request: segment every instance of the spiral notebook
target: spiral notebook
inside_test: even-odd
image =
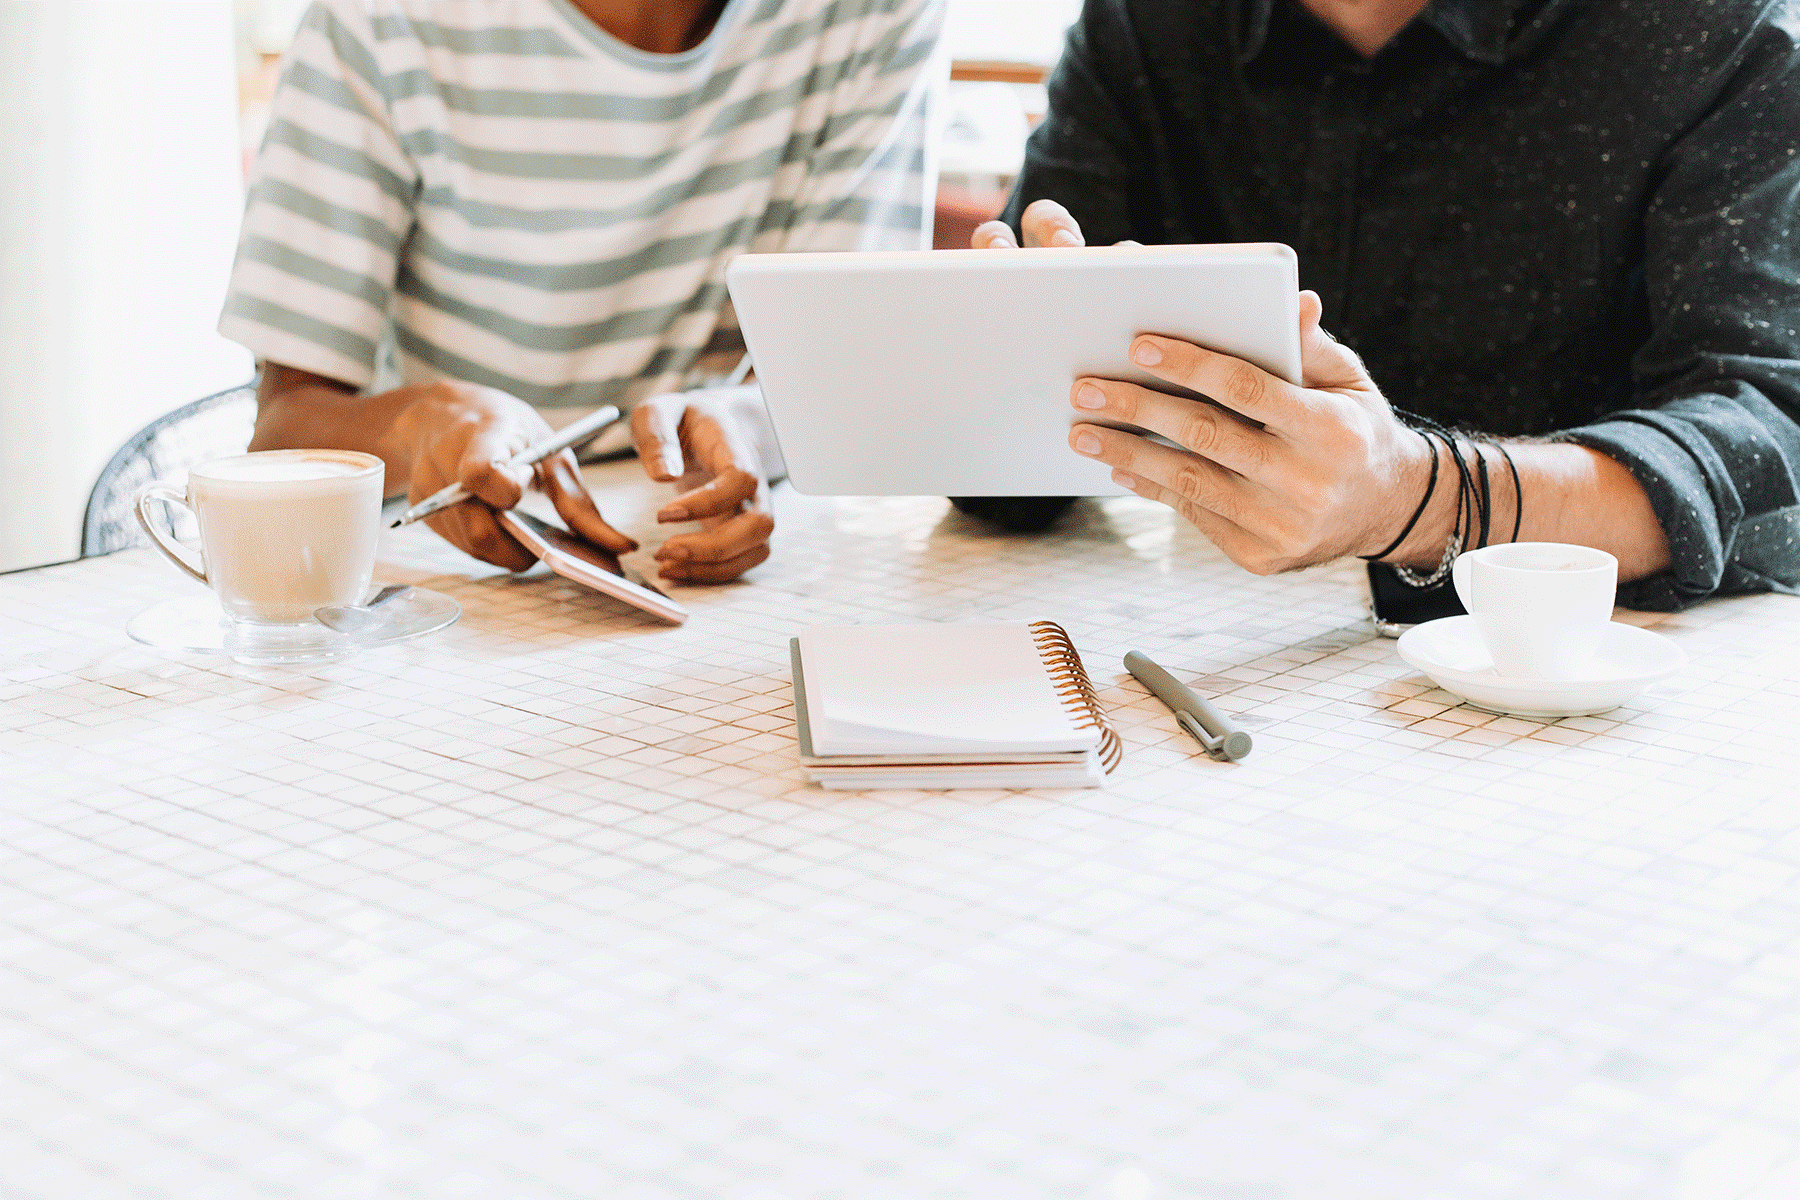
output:
[[[913,788],[1097,786],[1121,758],[1121,743],[1102,711],[1068,634],[1052,621],[1002,623],[823,626],[809,628],[791,642],[800,758],[811,780],[831,788]]]

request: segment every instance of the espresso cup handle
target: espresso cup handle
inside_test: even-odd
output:
[[[202,564],[196,567],[178,545],[163,535],[148,517],[147,505],[155,501],[179,505],[192,511],[184,491],[159,482],[153,482],[141,488],[134,503],[134,511],[140,525],[150,537],[154,545],[172,562],[203,585],[211,586]]]
[[[1475,612],[1476,608],[1472,575],[1474,560],[1466,553],[1457,557],[1452,566],[1451,575],[1454,589],[1465,610],[1470,613]]]

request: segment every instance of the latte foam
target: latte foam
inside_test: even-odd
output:
[[[224,482],[268,483],[295,482],[346,477],[359,474],[368,469],[367,463],[326,452],[300,450],[291,451],[260,452],[216,460],[203,464],[192,472],[195,477]]]

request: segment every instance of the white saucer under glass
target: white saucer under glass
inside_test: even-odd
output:
[[[1669,676],[1687,662],[1685,652],[1668,638],[1648,630],[1615,622],[1608,625],[1590,666],[1581,678],[1570,680],[1533,680],[1498,675],[1472,617],[1465,615],[1425,622],[1403,633],[1396,646],[1400,656],[1442,688],[1477,708],[1502,714],[1546,718],[1597,714],[1615,708],[1651,684]]]
[[[144,645],[195,653],[223,655],[254,664],[285,664],[327,661],[347,657],[365,649],[422,636],[448,626],[460,618],[460,605],[451,597],[415,586],[378,607],[384,619],[367,633],[352,638],[315,622],[291,626],[238,626],[227,620],[215,596],[209,592],[179,597],[158,603],[138,614],[127,626],[128,636]],[[380,592],[377,584],[363,602]]]

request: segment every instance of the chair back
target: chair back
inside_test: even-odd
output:
[[[156,419],[129,439],[103,468],[89,498],[82,531],[82,557],[104,554],[146,542],[133,512],[138,489],[154,479],[180,479],[191,466],[212,458],[242,452],[250,445],[256,414],[256,380],[194,401]],[[170,505],[154,505],[151,513],[175,539],[192,539],[199,533],[189,512]]]

